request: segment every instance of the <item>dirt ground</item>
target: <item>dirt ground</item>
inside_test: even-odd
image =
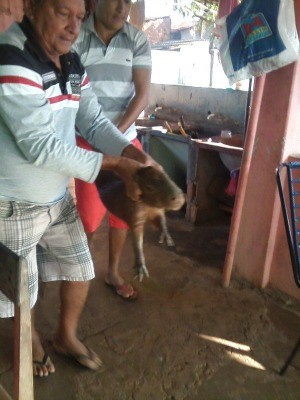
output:
[[[151,277],[140,283],[134,282],[140,293],[136,302],[126,302],[115,295],[102,283],[107,261],[107,226],[101,227],[97,233],[95,254],[96,278],[92,283],[88,300],[81,319],[79,334],[82,339],[102,357],[104,368],[95,372],[84,369],[71,360],[55,355],[49,343],[55,329],[59,308],[57,283],[47,284],[37,307],[37,323],[47,350],[56,366],[56,373],[46,378],[34,380],[36,400],[198,400],[300,400],[300,351],[282,378],[278,372],[298,339],[300,331],[300,304],[294,299],[277,291],[269,289],[262,291],[243,281],[234,279],[229,289],[222,288],[221,277],[229,230],[229,216],[212,224],[194,228],[186,222],[183,214],[177,213],[169,216],[169,227],[176,244],[176,250],[171,250],[158,243],[158,233],[149,226],[145,236],[145,255]],[[12,393],[12,321],[0,319],[0,383]],[[123,274],[129,281],[133,279],[133,258],[129,236],[123,259]]]

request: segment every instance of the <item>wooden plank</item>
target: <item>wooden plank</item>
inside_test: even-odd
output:
[[[197,140],[191,140],[191,144],[189,148],[189,160],[195,160],[192,162],[189,161],[188,172],[188,191],[187,196],[186,219],[193,224],[197,225],[219,216],[223,213],[218,207],[219,202],[216,197],[209,195],[209,188],[213,180],[217,176],[222,177],[229,174],[222,162],[217,151],[209,151],[201,146]]]
[[[239,147],[233,146],[219,142],[210,141],[210,142],[206,140],[199,140],[195,139],[194,141],[197,142],[197,146],[204,149],[220,152],[236,155],[242,155],[243,153],[243,148]]]
[[[16,295],[18,287],[18,273],[19,259],[18,255],[13,252],[1,243],[0,244],[0,288],[3,293],[14,303],[16,299]]]
[[[32,358],[31,320],[30,305],[28,283],[28,273],[26,260],[20,256],[19,265],[18,294],[18,300],[15,305],[14,337],[14,400],[33,400],[34,396],[33,385]]]
[[[137,1],[133,2],[130,9],[129,18],[130,23],[137,28],[137,29],[142,30],[145,19],[145,1],[143,0],[135,0]]]
[[[32,355],[31,324],[31,319],[29,299],[28,272],[26,258],[20,257],[5,246],[0,243],[0,289],[14,304],[15,311],[14,326],[14,400],[34,400],[33,388]]]

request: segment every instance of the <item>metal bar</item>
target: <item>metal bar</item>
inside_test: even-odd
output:
[[[300,287],[299,260],[299,254],[297,250],[295,253],[295,248],[294,246],[295,242],[295,238],[293,238],[293,234],[286,204],[281,178],[281,169],[286,168],[288,175],[289,191],[291,187],[291,175],[287,164],[283,163],[277,168],[277,172],[276,174],[278,187],[281,203],[285,226],[290,255],[293,271],[295,281],[298,287]],[[291,204],[291,213],[293,208],[293,204]]]
[[[292,351],[284,365],[281,369],[279,373],[280,376],[282,376],[285,372],[288,367],[295,356],[300,346],[300,339],[299,337],[298,341],[294,347]]]

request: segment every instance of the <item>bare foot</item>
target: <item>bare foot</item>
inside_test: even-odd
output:
[[[55,372],[55,368],[50,358],[45,352],[43,348],[38,334],[36,330],[32,327],[32,342],[33,364],[33,372],[34,376],[44,377],[48,376],[49,373],[53,373]]]
[[[125,280],[118,274],[113,274],[108,272],[105,278],[105,283],[109,284],[107,285],[119,286],[123,286],[125,284]]]
[[[52,343],[55,351],[59,354],[67,356],[74,359],[79,363],[84,366],[90,369],[95,370],[102,366],[103,364],[97,354],[86,346],[80,341],[76,338],[71,341],[66,341],[56,336]]]
[[[130,284],[125,282],[123,278],[120,276],[114,276],[107,274],[105,281],[106,285],[107,285],[118,295],[122,298],[126,300],[132,300],[137,298],[138,293],[136,289]]]

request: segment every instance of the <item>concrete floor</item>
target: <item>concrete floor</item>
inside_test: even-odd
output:
[[[51,348],[49,341],[54,333],[59,310],[58,291],[59,285],[55,283],[47,284],[37,307],[37,321],[45,346],[56,366],[56,373],[47,378],[34,380],[36,400],[198,400],[300,400],[300,351],[283,378],[279,376],[278,372],[298,338],[300,331],[300,305],[298,301],[277,291],[269,289],[262,291],[253,287],[246,282],[234,279],[229,290],[221,287],[221,276],[229,230],[229,216],[216,223],[194,228],[187,223],[182,214],[172,214],[169,219],[169,227],[177,247],[173,251],[158,243],[158,233],[149,226],[145,236],[145,255],[151,277],[142,283],[134,282],[139,291],[137,302],[126,302],[115,295],[102,283],[107,261],[107,226],[101,227],[97,233],[95,256],[96,276],[92,283],[88,300],[81,319],[79,336],[102,357],[104,368],[95,372],[84,369],[71,360],[56,355]],[[0,383],[12,393],[12,352],[11,321],[0,319]],[[123,275],[129,280],[133,281],[133,259],[130,238],[128,238],[122,264]]]

